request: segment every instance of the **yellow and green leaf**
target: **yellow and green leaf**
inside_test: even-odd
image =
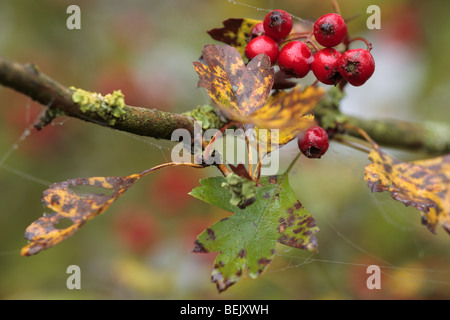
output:
[[[71,179],[66,181],[52,184],[48,189],[43,192],[41,199],[44,205],[53,211],[54,213],[46,214],[35,221],[25,230],[25,237],[29,242],[21,251],[21,256],[28,256],[36,254],[43,250],[50,248],[68,238],[76,232],[88,221],[106,211],[114,201],[115,201],[142,177],[162,168],[176,166],[187,166],[197,168],[203,168],[203,166],[189,163],[179,163],[172,162],[159,165],[139,173],[123,177],[98,177]],[[76,188],[97,188],[108,194],[96,192],[80,193],[75,192]],[[70,226],[62,228],[57,228],[58,223],[63,219],[69,220],[73,223]]]
[[[199,87],[205,87],[214,103],[226,109],[238,111],[240,115],[245,116],[253,112],[265,104],[272,88],[274,73],[270,63],[270,59],[264,54],[259,55],[245,65],[240,54],[236,49],[230,46],[210,45],[206,45],[203,50],[203,57],[205,64],[198,62],[194,62],[194,67],[199,76]]]
[[[244,125],[244,128],[256,127],[257,140],[262,148],[261,152],[266,153],[285,144],[293,139],[300,133],[314,124],[313,109],[322,98],[324,94],[324,88],[310,86],[303,89],[298,86],[288,92],[282,91],[269,97],[274,81],[274,72],[270,65],[270,60],[264,55],[259,55],[245,65],[238,51],[231,46],[208,45],[203,48],[203,57],[205,64],[198,62],[194,62],[194,67],[199,75],[199,86],[206,88],[212,100],[227,118]],[[275,136],[260,134],[260,129],[279,129],[278,133],[272,132]]]
[[[141,176],[139,173],[124,177],[97,177],[73,179],[51,185],[43,194],[41,200],[45,206],[54,211],[53,213],[47,214],[33,222],[25,231],[25,238],[30,242],[21,251],[21,256],[28,256],[36,254],[42,250],[47,249],[61,242],[71,236],[83,226],[85,222],[104,212],[112,203],[132,186]],[[87,186],[101,188],[107,190],[112,190],[112,195],[107,195],[100,193],[92,193],[80,195],[75,192],[70,187]],[[73,223],[68,227],[60,229],[55,227],[62,219],[69,219]]]
[[[254,125],[261,153],[270,152],[294,139],[299,134],[315,124],[313,113],[314,108],[324,95],[324,88],[310,86],[303,89],[299,86],[297,86],[289,92],[284,91],[274,95],[270,96],[266,104],[251,114],[244,116],[235,111],[220,107],[227,117],[237,122],[241,123]],[[262,129],[279,129],[278,133],[275,131],[268,132],[260,130]]]
[[[421,211],[422,217],[422,222],[431,232],[435,233],[436,225],[439,223],[450,234],[450,154],[432,159],[409,162],[402,162],[394,159],[385,153],[375,144],[373,149],[369,155],[369,159],[373,162],[365,167],[365,180],[367,180],[370,188],[373,192],[389,191],[393,199],[401,202],[407,206],[411,205]]]
[[[248,120],[255,124],[260,146],[267,146],[267,152],[273,151],[272,147],[278,148],[292,140],[299,134],[315,124],[313,110],[317,103],[322,99],[324,92],[322,88],[310,86],[303,89],[298,86],[286,93],[282,93],[274,99],[269,99],[268,103],[249,116]],[[278,136],[272,142],[271,135],[264,136],[259,134],[259,129],[275,129],[279,129]]]
[[[251,278],[257,278],[268,268],[275,256],[276,242],[296,248],[316,252],[318,247],[315,235],[319,230],[314,219],[300,202],[289,184],[287,175],[261,178],[259,187],[257,187],[254,195],[255,201],[251,206],[241,209],[231,203],[232,195],[221,187],[226,179],[222,177],[215,177],[201,180],[201,186],[194,189],[190,194],[199,199],[223,209],[234,213],[234,215],[223,219],[208,228],[199,235],[195,243],[194,252],[198,253],[219,252],[215,260],[212,272],[212,279],[220,293],[238,281],[246,271]]]

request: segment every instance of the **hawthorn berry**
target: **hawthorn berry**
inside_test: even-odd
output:
[[[281,50],[279,54],[278,64],[281,69],[287,73],[295,77],[300,78],[305,77],[311,69],[311,65],[313,58],[310,48],[304,43],[300,41],[291,41],[284,46]]]
[[[257,24],[252,28],[252,29],[250,33],[250,40],[254,39],[255,38],[266,34],[265,33],[264,27],[262,22],[261,22]]]
[[[332,48],[325,48],[315,53],[313,57],[314,59],[311,65],[311,69],[318,80],[323,83],[329,85],[335,85],[342,79],[342,75],[339,72],[339,66],[338,64],[342,55],[340,52]]]
[[[303,136],[298,138],[297,143],[298,141],[298,146],[300,150],[306,157],[311,158],[320,158],[327,150],[329,145],[329,141],[327,133],[321,126],[315,125],[306,130]]]
[[[375,68],[375,63],[374,59],[372,55],[368,50],[362,49],[351,49],[342,54],[341,58],[339,60],[338,65],[340,74],[353,86],[361,86],[371,77],[374,72]]]
[[[343,41],[347,34],[347,27],[343,18],[339,15],[334,13],[330,13],[322,16],[315,22],[313,29],[314,35],[317,42],[321,45],[325,47],[333,47],[338,45]]]
[[[287,36],[292,30],[293,23],[291,15],[284,11],[277,9],[279,10],[274,10],[267,14],[263,22],[264,29],[265,31],[265,35],[269,36],[276,40],[280,40]]]
[[[267,36],[259,36],[250,41],[247,45],[245,49],[245,53],[246,57],[250,60],[262,53],[266,54],[270,59],[271,63],[274,64],[278,58],[279,52],[279,47],[276,41],[271,38]]]

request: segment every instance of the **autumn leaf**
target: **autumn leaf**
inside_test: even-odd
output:
[[[44,216],[35,221],[26,229],[25,236],[30,242],[27,246],[22,249],[21,255],[26,256],[32,255],[57,244],[74,234],[84,223],[105,211],[109,206],[140,178],[140,174],[134,174],[126,177],[98,177],[74,179],[52,184],[43,194],[41,199],[44,205],[55,212]],[[112,190],[112,195],[108,196],[100,193],[94,193],[83,195],[79,195],[69,188],[76,186],[89,186],[102,188]],[[55,227],[61,219],[68,219],[72,221],[72,225],[62,229],[58,229]]]
[[[265,153],[270,152],[289,142],[299,134],[315,124],[314,116],[312,114],[314,108],[325,94],[322,88],[311,86],[304,88],[297,86],[288,92],[284,91],[278,93],[270,96],[266,104],[251,114],[244,117],[231,110],[224,110],[226,115],[235,121],[254,125],[260,153]],[[268,132],[260,129],[279,129],[279,131],[274,131]]]
[[[298,134],[314,124],[314,117],[311,113],[316,104],[320,101],[324,94],[324,88],[310,86],[303,89],[298,86],[288,92],[282,92],[269,96],[273,83],[273,69],[270,69],[270,62],[265,55],[259,55],[245,66],[239,53],[233,48],[229,46],[220,46],[206,45],[203,51],[203,56],[207,65],[194,61],[194,66],[199,76],[199,86],[206,88],[211,98],[225,116],[234,121],[243,124],[245,129],[255,127],[258,140],[262,148],[261,152],[270,152],[273,146],[278,147],[292,140]],[[270,133],[265,136],[260,134],[259,129],[279,129],[278,134],[275,130],[273,138]]]
[[[206,45],[203,50],[203,55],[206,65],[199,62],[194,62],[194,67],[200,78],[198,85],[206,88],[211,98],[216,104],[226,108],[238,111],[240,115],[245,116],[253,112],[262,106],[266,101],[270,93],[273,83],[274,73],[270,66],[270,59],[264,54],[259,55],[245,65],[239,52],[234,48],[230,46],[210,45]]]
[[[45,206],[54,211],[53,213],[47,214],[33,222],[25,231],[25,237],[29,242],[21,251],[21,256],[28,256],[36,254],[43,250],[50,248],[68,238],[76,232],[89,220],[97,216],[107,210],[114,201],[115,201],[142,177],[152,172],[165,167],[176,166],[188,166],[198,168],[204,168],[200,165],[179,163],[172,162],[163,164],[144,171],[143,172],[123,177],[97,177],[73,179],[62,182],[52,184],[48,189],[44,191],[41,200]],[[78,194],[70,188],[75,187],[91,187],[100,188],[110,192],[112,194],[94,193]],[[71,220],[72,224],[68,227],[59,229],[55,226],[63,219]]]
[[[303,89],[301,86],[297,86],[289,92],[283,92],[271,97],[265,105],[249,115],[249,121],[262,128],[281,128],[281,129],[293,126],[296,123],[305,121],[305,115],[312,113],[314,106],[320,101],[324,94],[324,89],[317,87],[309,86]],[[307,129],[306,125],[303,129]]]
[[[266,104],[248,117],[248,121],[251,121],[257,128],[260,145],[267,147],[267,151],[271,152],[271,143],[278,147],[287,143],[296,137],[299,133],[304,131],[315,124],[314,117],[311,113],[314,108],[324,95],[324,89],[317,87],[309,86],[304,89],[298,86],[288,92],[282,92],[274,98],[269,100]],[[268,134],[266,138],[260,136],[259,129],[266,129],[269,128],[279,128],[278,136],[273,139]]]
[[[223,21],[223,28],[217,28],[209,30],[208,33],[214,40],[220,41],[236,48],[242,57],[243,56],[252,28],[261,21],[252,19],[241,18],[239,19],[235,18],[231,18]]]
[[[207,178],[201,181],[201,186],[194,189],[190,194],[199,199],[228,211],[233,212],[232,216],[225,218],[208,228],[198,236],[193,252],[199,253],[214,252],[219,252],[215,260],[212,272],[212,280],[220,292],[225,290],[239,280],[246,270],[251,278],[258,278],[268,267],[274,258],[276,242],[289,246],[310,251],[317,252],[317,241],[315,235],[318,231],[315,221],[299,201],[289,184],[287,175],[280,176],[264,177],[259,181],[262,186],[257,188],[255,195],[256,201],[251,205],[242,210],[230,203],[231,195],[220,186],[226,180],[222,177]]]
[[[220,28],[215,28],[208,31],[207,32],[213,39],[224,43],[236,48],[243,58],[245,54],[245,48],[250,40],[250,34],[253,27],[263,21],[245,18],[231,18],[224,21],[223,22],[224,27]],[[282,90],[294,87],[296,83],[292,81],[292,77],[280,69],[275,75],[273,89],[278,90]]]
[[[273,90],[283,90],[292,88],[296,86],[298,84],[294,81],[291,80],[293,80],[292,76],[288,74],[282,70],[278,70],[274,75],[274,83],[272,87]]]
[[[368,182],[369,188],[374,192],[389,191],[393,199],[397,200],[407,206],[411,205],[421,211],[422,217],[422,223],[434,234],[438,222],[450,234],[450,154],[432,159],[409,162],[402,162],[392,158],[385,153],[375,144],[368,158],[373,162],[365,167],[365,178]]]

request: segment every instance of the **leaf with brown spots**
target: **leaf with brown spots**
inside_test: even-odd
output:
[[[270,152],[289,142],[299,134],[315,124],[314,117],[311,112],[324,95],[324,89],[316,86],[311,86],[304,88],[298,86],[287,92],[283,91],[269,96],[274,82],[274,73],[267,56],[259,55],[250,61],[246,67],[237,49],[229,46],[222,46],[206,45],[203,50],[203,57],[206,64],[194,61],[194,67],[199,75],[199,86],[206,88],[212,100],[227,118],[243,125],[245,130],[255,127],[256,139],[261,155]],[[277,129],[269,132],[261,129]]]
[[[288,92],[281,92],[274,98],[270,97],[268,102],[262,107],[249,116],[246,120],[255,124],[261,152],[264,151],[270,152],[294,139],[299,133],[303,132],[315,124],[314,117],[311,113],[315,107],[325,94],[323,88],[310,86],[303,89],[298,86]],[[278,133],[272,129],[271,134],[262,134],[261,129],[269,129],[271,128],[279,129]]]
[[[230,204],[230,194],[220,186],[225,180],[221,177],[208,178],[201,181],[201,186],[194,189],[190,194],[199,199],[235,214],[214,224],[198,236],[193,251],[198,253],[219,252],[216,258],[212,272],[212,279],[220,293],[238,281],[245,271],[252,278],[257,278],[267,269],[275,256],[276,241],[292,247],[317,252],[317,243],[315,235],[318,231],[315,221],[298,200],[289,184],[287,176],[283,176],[262,177],[255,196],[256,201],[250,206],[242,210]]]
[[[245,48],[248,42],[252,28],[261,21],[252,19],[240,18],[231,18],[224,21],[223,22],[224,27],[212,29],[206,32],[214,39],[222,42],[232,46],[237,49],[239,53],[243,56],[244,54]]]
[[[206,65],[199,62],[194,62],[194,67],[199,76],[199,87],[205,87],[214,103],[221,106],[223,108],[237,111],[242,116],[246,116],[258,109],[264,105],[270,93],[273,84],[274,72],[271,66],[269,58],[263,54],[257,56],[245,65],[239,52],[234,48],[230,46],[212,45],[206,45],[203,50],[203,57]]]
[[[116,200],[141,178],[146,175],[163,167],[176,166],[189,166],[197,168],[203,168],[203,166],[191,164],[175,163],[172,162],[160,165],[144,171],[140,173],[122,177],[97,177],[73,179],[62,182],[52,184],[48,189],[44,191],[41,200],[45,206],[54,211],[53,213],[47,214],[33,222],[25,231],[25,237],[29,242],[21,251],[21,256],[28,256],[36,254],[43,250],[50,248],[66,239],[72,235],[82,227],[84,223],[102,213]],[[81,194],[75,192],[72,188],[76,189],[81,187],[86,188],[86,187],[102,189],[102,192],[109,192],[112,194],[107,195],[103,193],[89,193]],[[58,223],[64,219],[68,219],[73,223],[69,226],[64,228],[57,228]]]
[[[42,250],[47,249],[59,243],[74,234],[87,221],[102,213],[119,197],[140,178],[140,174],[134,174],[126,177],[98,177],[79,179],[73,179],[51,185],[48,189],[44,191],[41,200],[45,206],[54,211],[54,213],[47,214],[34,222],[26,229],[25,238],[31,242],[21,250],[21,255],[25,256],[34,255]],[[79,195],[70,188],[78,186],[88,186],[102,188],[105,190],[112,190],[112,195],[108,196],[101,193],[92,193],[83,195]],[[68,219],[73,223],[68,227],[61,229],[55,227],[61,219]]]
[[[261,129],[280,129],[280,144],[284,144],[296,134],[307,129],[315,123],[312,113],[314,108],[322,98],[325,92],[323,88],[313,86],[309,86],[303,89],[301,86],[297,86],[288,92],[282,91],[270,96],[264,106],[260,107],[252,113],[244,115],[235,110],[231,109],[219,104],[218,106],[226,117],[234,121],[244,124],[251,124]]]
[[[319,87],[309,86],[303,89],[301,86],[297,86],[288,92],[284,91],[279,92],[270,96],[265,105],[259,108],[252,113],[244,116],[235,110],[218,105],[225,116],[234,121],[243,124],[247,127],[255,127],[256,140],[261,153],[265,153],[270,152],[284,145],[295,138],[299,134],[303,132],[316,123],[312,114],[314,108],[324,96],[324,89]],[[266,129],[279,129],[277,130],[264,130]]]
[[[373,162],[365,167],[365,178],[368,182],[369,188],[374,192],[389,191],[393,199],[401,202],[407,206],[411,205],[421,211],[422,217],[422,223],[434,234],[438,222],[450,234],[450,154],[432,159],[409,162],[402,162],[392,158],[385,153],[374,143],[374,149],[370,152],[369,159]]]

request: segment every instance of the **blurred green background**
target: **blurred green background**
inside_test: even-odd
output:
[[[218,174],[216,170],[168,169],[148,176],[133,187],[104,214],[92,220],[71,238],[51,249],[26,259],[18,254],[26,242],[23,237],[25,228],[45,212],[40,197],[47,184],[78,177],[129,175],[168,161],[173,143],[129,135],[74,119],[60,118],[40,132],[33,130],[26,139],[20,139],[23,132],[35,119],[42,107],[10,89],[0,87],[0,259],[0,299],[383,299],[450,299],[450,269],[449,236],[440,226],[434,236],[421,225],[419,212],[395,202],[386,194],[371,194],[363,177],[364,166],[368,163],[366,155],[335,144],[320,161],[302,159],[292,173],[291,182],[300,200],[316,219],[321,230],[318,236],[319,254],[311,254],[280,245],[275,259],[267,272],[256,281],[246,277],[220,295],[209,280],[214,254],[191,254],[196,235],[205,228],[228,214],[185,195],[198,184],[200,178]],[[223,20],[232,17],[263,19],[267,12],[224,0],[112,1],[2,0],[0,4],[0,55],[22,63],[34,62],[46,74],[67,86],[71,85],[105,94],[121,88],[128,104],[177,112],[184,112],[209,101],[206,92],[197,88],[197,76],[191,64],[200,56],[203,45],[213,42],[205,31],[220,26]],[[427,120],[450,121],[450,62],[446,54],[450,45],[450,21],[447,17],[450,1],[373,1],[349,0],[340,2],[344,17],[357,17],[348,24],[351,35],[367,37],[374,45],[373,53],[377,66],[374,76],[361,88],[349,88],[342,107],[345,112],[363,117],[387,117],[422,121]],[[266,9],[283,9],[298,17],[313,20],[333,10],[330,1],[249,1],[245,4]],[[366,267],[371,264],[383,265],[382,290],[372,291],[366,288]],[[381,30],[366,30],[366,7],[372,4],[381,6]],[[81,7],[81,30],[68,30],[66,9],[72,3]],[[73,264],[81,267],[81,290],[66,289],[67,267]],[[392,154],[403,160],[424,158],[428,155],[388,150]],[[284,153],[287,159],[296,153],[296,146],[285,146]]]

